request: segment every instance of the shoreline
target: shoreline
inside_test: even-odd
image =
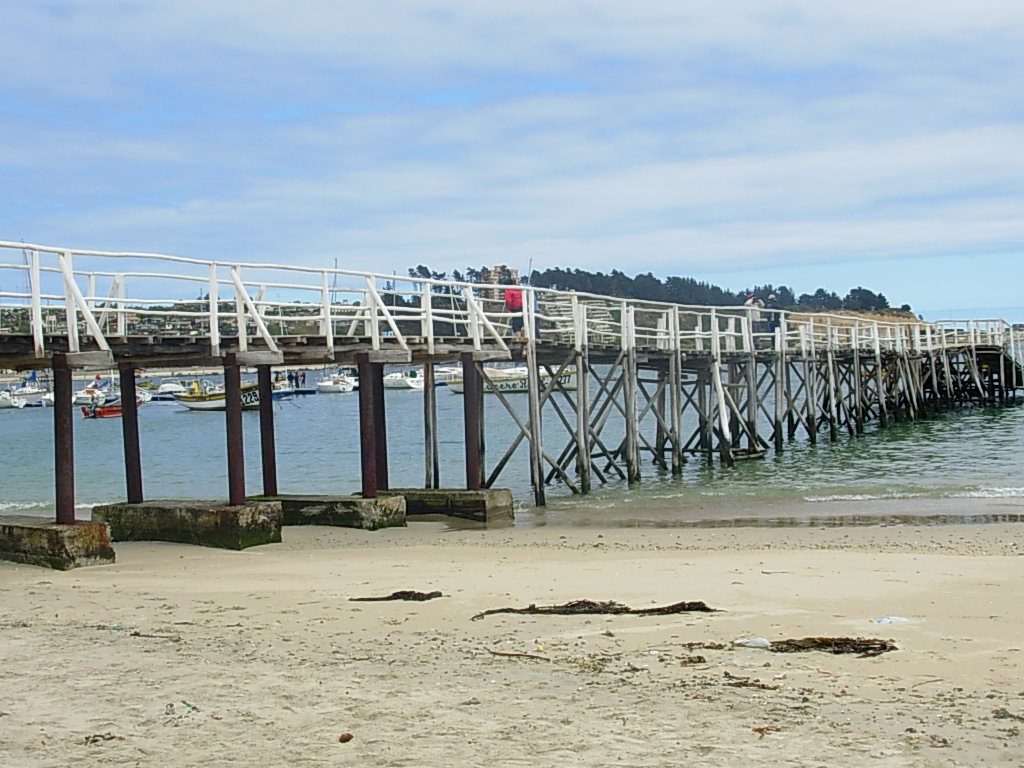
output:
[[[118,543],[116,564],[63,572],[0,562],[0,682],[5,766],[166,764],[232,766],[347,763],[370,766],[529,765],[633,766],[778,764],[859,766],[1020,765],[1024,725],[1023,601],[1018,598],[1024,572],[1024,524],[679,529],[534,526],[469,530],[418,520],[406,528],[367,530],[288,526],[283,542],[236,552],[153,542]],[[496,608],[559,604],[582,599],[618,602],[638,609],[700,599],[721,612],[666,615],[473,616]],[[899,649],[870,658],[816,652],[780,653],[731,645],[741,638],[785,639],[823,636],[890,639]],[[387,595],[398,590],[440,591],[444,597],[427,601],[353,602],[351,598]]]
[[[646,497],[636,500],[603,498],[590,508],[585,508],[574,496],[553,500],[548,507],[534,507],[517,500],[514,522],[491,524],[493,529],[510,528],[525,530],[536,528],[605,528],[612,530],[635,528],[706,529],[751,527],[758,528],[812,528],[911,525],[937,526],[1024,522],[1024,496],[983,496],[929,497],[909,495],[896,498],[832,498],[777,501],[758,498],[673,497],[662,499]],[[6,507],[0,502],[0,515],[24,515],[43,518],[53,517],[53,510],[12,502]],[[419,516],[410,518],[410,522],[445,522],[453,529],[480,529],[488,527],[458,518]],[[89,520],[92,503],[81,503],[76,508],[77,520]],[[119,498],[101,503],[117,503]]]

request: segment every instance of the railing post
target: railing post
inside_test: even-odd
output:
[[[34,351],[35,359],[42,359],[45,355],[44,331],[41,300],[41,286],[39,256],[37,251],[33,250],[29,252],[29,264],[31,305],[30,312]]]
[[[74,282],[72,267],[72,256],[70,252],[62,252],[57,254],[58,263],[62,276],[64,288],[65,310],[65,321],[67,329],[68,351],[74,353],[80,352],[80,344],[77,319],[77,311],[72,287]]]
[[[429,283],[422,283],[423,287],[421,295],[421,311],[423,316],[421,330],[421,336],[426,339],[427,351],[428,355],[433,355],[435,351],[434,326],[434,320],[432,302],[433,294]]]
[[[328,356],[333,359],[334,353],[334,332],[332,314],[332,298],[329,284],[328,273],[325,271],[321,273],[321,301],[322,309],[320,325],[321,334],[324,338]]]
[[[217,276],[217,264],[213,262],[209,264],[208,277],[208,297],[210,346],[211,356],[220,357],[220,343],[221,339],[219,325],[219,286]]]

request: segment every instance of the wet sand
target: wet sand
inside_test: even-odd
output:
[[[317,527],[284,529],[284,543],[235,552],[161,543],[117,543],[117,564],[64,572],[0,562],[0,764],[7,766],[275,766],[279,765],[440,766],[746,766],[1024,766],[1024,600],[1024,524],[699,529],[535,527],[472,531],[419,521],[407,528],[373,532]],[[580,599],[615,601],[636,608],[702,600],[720,612],[665,615],[474,615],[496,608],[559,604]],[[869,658],[813,651],[786,654],[731,644],[743,638],[787,639],[822,636],[890,639],[899,649]],[[442,591],[443,597],[426,601],[355,602],[349,598],[388,595],[396,590]]]

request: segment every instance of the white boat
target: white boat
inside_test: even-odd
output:
[[[272,399],[277,400],[290,399],[294,397],[296,393],[295,386],[287,381],[281,380],[272,383]]]
[[[21,380],[19,387],[11,387],[9,391],[11,396],[22,401],[25,407],[42,406],[44,397],[49,391],[48,387],[40,385],[37,372],[33,370]]]
[[[75,392],[72,401],[74,406],[86,406],[100,404],[115,395],[110,380],[105,380],[98,376],[82,389]]]
[[[12,394],[11,392],[5,390],[0,392],[0,409],[12,409],[23,408],[26,404],[25,400]]]
[[[26,406],[33,406],[42,405],[42,399],[47,393],[46,389],[34,384],[27,383],[22,386],[10,391],[12,396],[23,401]]]
[[[383,385],[384,389],[410,390],[422,390],[424,387],[424,382],[422,370],[418,369],[412,369],[412,370],[398,371],[386,374],[383,378]]]
[[[187,392],[175,395],[175,400],[191,410],[214,411],[222,411],[226,409],[226,394],[222,385],[204,385],[196,381],[191,383]],[[259,407],[260,402],[258,382],[246,382],[241,385],[241,400],[243,409],[255,409]]]
[[[162,380],[155,390],[151,394],[151,400],[158,402],[167,401],[172,403],[175,399],[174,395],[179,394],[186,393],[188,389],[185,383],[179,379],[166,378]]]
[[[433,373],[435,386],[443,386],[454,380],[461,380],[463,376],[463,372],[461,366],[435,366]]]
[[[317,389],[319,393],[350,393],[356,389],[356,381],[349,376],[339,373],[323,376],[317,383]]]
[[[485,368],[484,370],[489,380],[484,382],[484,392],[516,393],[529,391],[529,380],[528,371],[523,365],[512,368]],[[576,369],[567,369],[558,376],[558,381],[562,389],[569,390],[576,390]],[[447,387],[454,393],[459,394],[464,393],[464,383],[462,379],[448,381]],[[546,389],[552,377],[547,371],[540,371],[540,385]]]

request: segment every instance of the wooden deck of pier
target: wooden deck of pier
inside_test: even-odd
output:
[[[432,370],[437,363],[460,364],[464,380],[465,489],[494,488],[520,445],[527,445],[535,504],[545,504],[545,488],[557,482],[579,494],[614,479],[638,482],[649,464],[678,474],[688,455],[730,463],[784,450],[788,439],[820,440],[861,433],[867,424],[921,418],[940,408],[1005,404],[1024,387],[1020,338],[1001,320],[931,323],[822,314],[760,313],[745,307],[692,307],[525,287],[525,339],[513,339],[499,286],[451,283],[341,270],[205,261],[152,254],[104,253],[0,241],[0,270],[25,281],[24,291],[0,291],[0,369],[51,369],[57,406],[54,420],[57,521],[75,521],[71,371],[117,369],[125,404],[123,426],[127,502],[144,501],[134,394],[136,371],[216,367],[223,371],[227,393],[228,502],[245,502],[240,391],[242,368],[256,368],[261,391],[262,494],[278,495],[270,389],[273,366],[350,365],[360,369],[361,494],[369,499],[388,489],[388,434],[382,381],[386,365],[424,366],[424,488],[439,488],[438,429]],[[526,405],[495,392],[519,430],[511,445],[497,448],[487,439],[483,404],[490,366],[504,361],[526,365],[530,381]],[[555,444],[545,441],[545,421],[563,425]],[[558,375],[574,371],[576,388],[564,387]],[[192,301],[165,297],[195,295]]]

